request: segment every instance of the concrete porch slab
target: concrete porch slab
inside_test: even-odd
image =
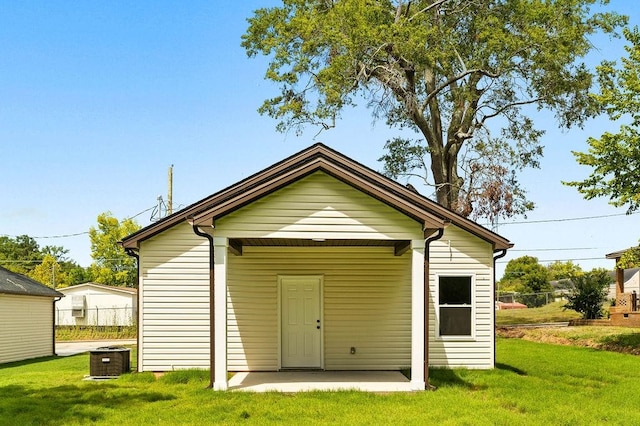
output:
[[[229,381],[229,390],[234,391],[264,392],[271,391],[283,392],[320,391],[355,390],[370,392],[408,392],[413,391],[409,380],[402,374],[396,371],[286,371],[284,372],[244,372],[236,373]]]

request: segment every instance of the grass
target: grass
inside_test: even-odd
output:
[[[57,326],[55,332],[56,341],[98,340],[129,339],[135,339],[137,334],[137,327],[133,326]]]
[[[496,324],[499,325],[525,324],[536,323],[563,322],[569,321],[573,319],[581,318],[581,314],[571,310],[563,310],[564,302],[560,302],[554,302],[538,308],[516,309],[500,310],[496,311]]]
[[[483,425],[592,424],[640,424],[640,412],[637,408],[637,397],[640,393],[640,370],[635,356],[585,348],[538,343],[517,339],[499,339],[497,343],[497,368],[489,371],[436,369],[431,371],[431,382],[439,388],[434,392],[376,394],[354,392],[313,392],[293,394],[266,393],[216,392],[206,389],[208,373],[200,371],[182,371],[169,373],[157,379],[150,373],[125,374],[116,380],[101,382],[81,381],[88,372],[89,356],[85,354],[64,358],[50,358],[0,365],[0,425],[66,425],[213,424],[394,424],[421,425],[426,423]]]

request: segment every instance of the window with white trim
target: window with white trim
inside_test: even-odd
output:
[[[439,276],[438,286],[439,336],[448,337],[471,337],[473,334],[473,281],[472,276]]]

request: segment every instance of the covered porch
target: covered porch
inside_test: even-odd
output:
[[[229,390],[233,391],[256,392],[268,392],[272,391],[279,392],[328,391],[353,390],[368,392],[406,392],[415,391],[411,383],[401,372],[395,371],[285,371],[281,372],[238,372],[229,381]]]

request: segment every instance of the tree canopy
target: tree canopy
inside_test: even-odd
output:
[[[368,0],[284,0],[281,6],[255,10],[241,44],[250,56],[265,55],[270,59],[265,78],[279,84],[279,95],[265,100],[258,111],[280,120],[276,129],[298,131],[309,124],[324,130],[334,126],[342,110],[364,100],[375,118],[385,119],[388,125],[413,131],[416,139],[399,137],[386,142],[386,153],[382,158],[386,173],[393,177],[419,175],[434,188],[437,201],[466,215],[483,215],[492,219],[526,212],[533,207],[518,182],[516,173],[526,167],[536,167],[542,152],[540,138],[543,133],[524,112],[527,105],[553,110],[561,126],[581,125],[584,120],[597,112],[589,95],[593,75],[581,61],[593,46],[587,37],[597,32],[611,33],[627,20],[614,13],[591,13],[590,6],[607,1],[589,0],[433,0],[411,1]],[[498,131],[488,131],[491,122]]]
[[[135,259],[127,255],[123,249],[117,243],[126,236],[140,229],[139,225],[132,219],[125,219],[121,221],[112,216],[111,212],[104,212],[97,217],[98,227],[89,229],[89,235],[91,242],[91,250],[94,261],[89,269],[93,281],[107,285],[137,287],[137,268]]]
[[[75,262],[67,258],[68,251],[60,246],[45,246],[41,248],[34,238],[27,235],[21,235],[16,237],[0,236],[0,265],[10,270],[27,276],[41,283],[54,288],[63,287],[88,281],[87,271]]]
[[[629,57],[622,58],[621,68],[614,62],[606,62],[597,68],[600,91],[592,96],[614,121],[622,120],[627,123],[621,125],[617,133],[606,132],[598,138],[588,138],[588,152],[574,152],[577,162],[592,169],[591,175],[583,181],[564,182],[568,185],[575,187],[587,200],[599,197],[608,197],[612,205],[619,207],[627,205],[629,213],[640,208],[640,41],[640,34],[637,28],[624,30],[625,37],[630,44],[625,47]]]
[[[506,289],[522,293],[535,293],[548,291],[552,290],[549,284],[549,270],[538,262],[538,258],[531,256],[523,256],[509,261],[506,266],[504,274],[500,282],[501,289]]]

